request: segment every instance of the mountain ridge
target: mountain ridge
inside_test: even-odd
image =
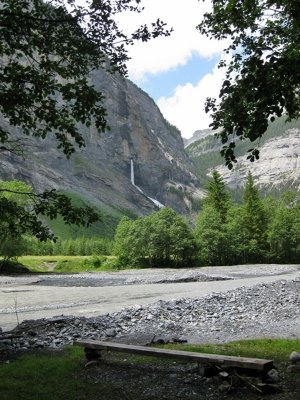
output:
[[[243,187],[246,181],[248,171],[251,171],[256,184],[262,189],[267,192],[279,192],[288,188],[300,191],[300,165],[299,161],[300,153],[300,121],[296,120],[287,122],[283,116],[274,123],[270,124],[268,130],[259,142],[252,143],[249,141],[237,141],[236,152],[237,162],[231,171],[224,164],[224,159],[221,157],[220,152],[222,145],[218,139],[212,135],[192,142],[185,149],[194,163],[197,175],[203,184],[210,178],[212,170],[215,169],[219,171],[223,177],[226,184],[232,189],[238,189]],[[260,158],[252,163],[247,158],[247,151],[256,146],[260,152]]]

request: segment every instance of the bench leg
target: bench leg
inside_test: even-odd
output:
[[[100,350],[93,349],[89,348],[85,348],[84,350],[86,358],[88,362],[93,361],[99,361],[101,359],[101,355]]]

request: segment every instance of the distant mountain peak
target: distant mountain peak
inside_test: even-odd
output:
[[[208,128],[209,129],[198,130],[194,132],[191,138],[187,139],[183,138],[185,148],[191,144],[208,136],[215,134],[218,131],[214,131]]]

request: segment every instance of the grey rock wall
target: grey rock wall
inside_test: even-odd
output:
[[[262,188],[267,189],[285,190],[291,188],[300,192],[300,130],[296,128],[288,130],[281,136],[268,140],[260,149],[260,159],[251,164],[248,159],[247,161],[246,156],[238,157],[237,162],[233,170],[229,170],[224,166],[219,166],[216,168],[222,175],[226,183],[232,188],[243,187],[246,181],[248,171],[251,171],[254,178],[255,184]]]
[[[190,202],[176,188],[198,197],[202,195],[198,188],[198,182],[191,162],[185,153],[181,136],[167,124],[158,108],[150,97],[129,81],[118,75],[110,75],[103,71],[96,71],[91,77],[94,85],[104,93],[110,131],[100,133],[93,127],[81,129],[87,147],[78,149],[69,161],[57,148],[55,138],[49,136],[44,140],[28,137],[24,138],[19,129],[9,127],[12,138],[20,136],[25,144],[24,159],[7,153],[1,153],[0,170],[0,179],[21,179],[32,185],[37,192],[53,188],[75,193],[95,204],[106,208],[127,209],[137,214],[150,213],[154,208],[154,204],[137,190],[130,182],[130,160],[133,159],[135,168],[135,183],[149,196],[181,213],[189,213]],[[0,124],[5,125],[5,121],[2,117]],[[173,186],[176,190],[169,190]]]

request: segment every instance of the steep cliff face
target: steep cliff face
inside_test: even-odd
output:
[[[155,208],[155,204],[139,191],[131,182],[131,160],[133,160],[135,176],[135,184],[139,186],[147,196],[173,208],[180,213],[188,213],[191,206],[189,198],[194,195],[199,197],[198,181],[193,172],[193,167],[183,148],[183,142],[178,131],[168,124],[151,98],[129,81],[117,75],[110,75],[102,71],[96,71],[91,78],[95,86],[105,94],[110,130],[100,134],[94,126],[81,130],[87,147],[79,148],[69,161],[56,147],[56,139],[49,137],[44,140],[29,137],[24,139],[17,128],[9,128],[14,137],[22,137],[22,141],[26,143],[23,159],[10,154],[1,154],[0,179],[20,179],[30,184],[38,191],[53,188],[75,193],[94,204],[108,209],[129,210],[137,214],[145,214]],[[0,123],[5,124],[3,118]]]
[[[220,140],[214,136],[212,130],[210,135],[203,136],[189,144],[186,148],[187,153],[194,163],[197,175],[202,182],[206,182],[211,176],[212,169],[216,169],[220,172],[228,186],[233,189],[244,187],[248,173],[250,170],[256,183],[262,190],[269,192],[280,192],[287,189],[300,190],[300,120],[295,120],[287,122],[285,116],[270,124],[267,131],[261,139],[260,142],[252,143],[248,141],[238,141],[236,149],[237,162],[231,171],[224,164],[224,160],[220,155],[220,151],[222,147]],[[253,148],[254,146],[258,146],[260,153],[260,159],[252,163],[247,158],[249,148]]]
[[[268,140],[260,149],[261,158],[253,163],[246,160],[246,156],[238,157],[237,164],[231,172],[224,166],[219,166],[216,168],[222,175],[227,184],[233,189],[244,186],[247,177],[248,171],[252,172],[256,185],[266,190],[283,190],[291,188],[300,192],[300,130],[296,128],[285,131],[284,135]]]

